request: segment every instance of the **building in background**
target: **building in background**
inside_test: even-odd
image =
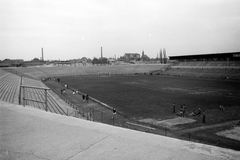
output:
[[[108,58],[108,64],[111,65],[117,62],[115,58]]]
[[[24,60],[22,59],[6,59],[2,61],[1,60],[0,67],[19,67],[23,66],[24,62]]]
[[[138,61],[142,58],[140,58],[140,54],[136,53],[125,53],[124,58],[124,62],[129,62],[127,63],[134,61]]]

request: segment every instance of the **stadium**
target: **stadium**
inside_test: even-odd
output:
[[[40,109],[59,114],[129,129],[173,138],[231,149],[240,151],[239,144],[240,138],[239,133],[240,101],[239,97],[240,77],[240,67],[239,52],[235,53],[211,54],[170,57],[168,64],[145,64],[111,65],[80,65],[76,66],[70,65],[61,66],[45,65],[29,67],[6,67],[1,69],[1,100],[21,105],[32,106]],[[89,98],[88,102],[83,100],[82,96],[88,94]],[[115,108],[117,115],[113,115],[113,108]]]
[[[1,36],[0,59],[0,159],[9,160],[114,160],[239,160],[240,154],[240,56],[240,1],[204,1],[200,0],[166,1],[160,0],[148,1],[144,0],[136,1],[99,1],[95,0],[67,1],[62,0],[54,1],[23,0],[19,1],[1,1],[0,19],[2,23],[0,31]]]

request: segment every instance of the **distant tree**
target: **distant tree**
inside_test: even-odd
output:
[[[167,49],[163,48],[163,63],[166,64],[167,62],[166,50]]]
[[[98,64],[99,64],[99,61],[95,56],[92,61],[92,63],[93,65]]]
[[[147,55],[143,55],[142,57],[143,61],[149,61],[150,59]]]
[[[35,58],[31,61],[40,61],[39,58]]]
[[[160,54],[159,52],[160,56],[160,62],[162,65],[163,61],[162,49],[160,49]]]
[[[108,59],[104,57],[100,58],[99,59],[99,64],[108,64]]]
[[[82,57],[81,60],[83,59],[87,59],[87,57]]]
[[[6,61],[10,61],[10,59],[4,59],[3,62]]]
[[[87,60],[88,63],[91,63],[92,61],[89,57]]]
[[[141,61],[141,58],[137,58],[137,61]]]

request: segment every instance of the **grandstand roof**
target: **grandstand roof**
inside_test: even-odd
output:
[[[172,60],[205,60],[203,59],[208,60],[227,60],[229,57],[229,60],[240,60],[240,52],[230,52],[226,53],[219,53],[203,54],[189,55],[173,56],[169,56],[169,59]]]

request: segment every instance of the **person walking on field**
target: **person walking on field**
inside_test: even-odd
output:
[[[184,117],[184,109],[183,105],[181,105],[181,109],[180,112],[182,113],[181,116]]]
[[[202,117],[202,123],[204,123],[205,125],[206,121],[205,110],[203,110]]]
[[[183,107],[183,118],[185,116],[186,110],[187,108],[185,104],[184,103],[182,109]]]
[[[176,106],[174,101],[173,106],[173,113],[175,113],[175,108]]]
[[[204,123],[206,123],[206,118],[205,114],[203,114],[202,123],[206,124]]]

